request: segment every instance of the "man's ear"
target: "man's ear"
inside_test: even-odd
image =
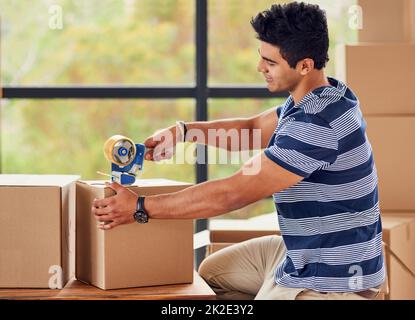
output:
[[[310,72],[314,69],[314,63],[313,59],[307,58],[298,62],[296,68],[299,73],[303,76],[307,75]]]

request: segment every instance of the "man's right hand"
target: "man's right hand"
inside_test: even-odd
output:
[[[170,127],[160,130],[156,132],[145,140],[144,144],[147,149],[145,156],[145,160],[155,161],[159,161],[169,159],[173,156],[175,152],[175,148],[177,141],[177,134],[176,132],[177,128],[175,125]]]

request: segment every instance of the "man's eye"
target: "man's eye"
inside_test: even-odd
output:
[[[277,64],[268,62],[268,65],[271,66],[275,66]]]

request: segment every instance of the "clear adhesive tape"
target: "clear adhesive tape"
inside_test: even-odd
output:
[[[121,167],[129,165],[135,157],[136,153],[136,147],[133,141],[125,136],[119,135],[114,135],[107,139],[107,140],[104,144],[104,154],[106,159],[111,162],[116,164]],[[118,153],[119,148],[125,146],[128,152],[123,156]]]

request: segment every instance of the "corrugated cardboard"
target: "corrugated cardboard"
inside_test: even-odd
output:
[[[74,276],[75,264],[75,181],[80,178],[76,176],[52,175],[16,175],[2,174],[0,180],[0,287],[17,288],[57,288],[61,285],[63,286]]]
[[[413,24],[414,18],[415,20],[414,0],[358,0],[358,5],[361,5],[363,16],[363,28],[358,32],[359,42],[390,42],[398,43],[409,42],[413,40],[413,36],[415,32]]]
[[[207,246],[206,251],[206,257],[220,250],[230,246],[234,244],[235,243],[211,243],[211,244]]]
[[[209,235],[210,242],[207,247],[206,252],[206,257],[214,252],[215,252],[232,244],[248,240],[253,238],[271,235],[280,235],[279,224],[278,226],[277,212],[266,214],[248,219],[214,219],[210,220]]]
[[[210,233],[212,243],[235,243],[240,242],[254,238],[270,235],[280,235],[280,232],[276,230],[234,230],[228,229],[230,230],[211,230]]]
[[[396,214],[388,213],[382,215],[383,229],[383,239],[385,243],[385,258],[388,272],[389,292],[386,299],[415,299],[415,256],[414,252],[415,244],[415,213]]]
[[[359,99],[361,109],[364,115],[415,114],[415,105],[413,101],[413,93],[410,89],[414,81],[413,76],[415,73],[415,65],[413,62],[415,58],[415,45],[405,44],[370,44],[364,45],[359,45],[337,46],[336,73],[338,78],[346,82],[349,87],[353,90]]]
[[[104,181],[86,181],[77,183],[77,266],[76,273],[77,279],[96,286],[102,289],[111,289],[181,283],[191,283],[193,279],[193,220],[173,219],[174,220],[152,219],[146,224],[133,223],[119,226],[111,230],[104,231],[97,228],[97,222],[91,211],[92,203],[94,198],[102,198],[114,195],[113,190],[104,186]],[[142,179],[129,189],[140,195],[150,195],[175,192],[190,186],[190,184],[161,179]]]
[[[412,169],[413,163],[415,156],[415,149],[411,147],[411,143],[415,138],[415,116],[391,116],[387,117],[367,116],[365,119],[367,123],[367,134],[372,145],[377,171],[379,182],[379,195],[381,211],[415,211],[415,198],[413,194],[413,182],[415,178],[415,173]]]
[[[275,234],[280,235],[277,215],[276,211],[268,214],[263,214],[259,216],[247,219],[211,219],[209,227],[210,231],[210,239],[212,243],[232,243],[244,241],[252,238]]]

